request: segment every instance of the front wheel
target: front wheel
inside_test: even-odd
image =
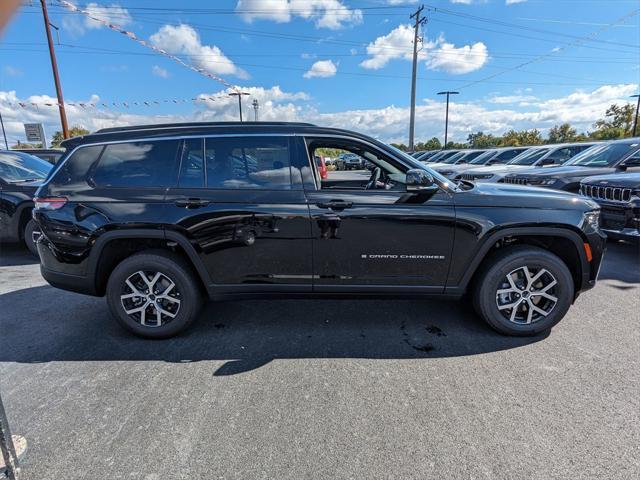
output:
[[[167,252],[138,253],[124,260],[117,266],[109,277],[106,294],[109,307],[113,316],[122,327],[137,335],[148,338],[167,338],[173,336],[187,328],[197,317],[202,301],[199,284],[192,270],[182,258]]]
[[[474,306],[478,314],[493,328],[503,334],[517,336],[531,336],[550,329],[562,319],[570,307],[574,292],[574,283],[570,271],[562,260],[554,254],[541,248],[528,246],[513,246],[494,253],[478,276],[474,293]]]

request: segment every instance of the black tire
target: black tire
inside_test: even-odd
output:
[[[508,247],[498,251],[487,258],[474,283],[473,304],[476,311],[491,327],[502,334],[514,336],[533,336],[550,329],[562,319],[570,307],[574,294],[574,283],[571,273],[563,261],[556,255],[541,248],[523,245]],[[558,301],[547,300],[538,293],[545,288],[531,287],[529,294],[527,288],[514,290],[506,276],[515,271],[516,278],[520,275],[525,278],[524,265],[532,278],[544,269],[547,273],[542,273],[537,285],[543,284],[553,285],[548,293]],[[548,310],[545,317],[535,309],[532,313],[531,323],[526,323],[531,303],[538,302],[536,309]],[[515,311],[506,307],[516,303],[521,302]],[[506,288],[517,293],[499,294],[498,289],[505,292]]]
[[[138,253],[122,261],[113,271],[109,278],[106,291],[107,301],[112,315],[123,328],[141,337],[158,339],[171,337],[188,328],[196,318],[202,305],[202,295],[199,282],[190,266],[177,255],[161,251]],[[168,312],[161,320],[159,326],[141,324],[142,312],[127,314],[124,305],[125,303],[133,308],[139,308],[138,304],[128,302],[139,302],[146,305],[150,298],[134,295],[132,299],[121,299],[121,295],[129,295],[132,291],[125,281],[135,282],[136,278],[142,280],[136,273],[142,271],[149,280],[158,271],[161,275],[162,289],[171,281],[175,284],[171,293],[166,295],[162,300],[155,299],[157,303],[163,302],[160,310]],[[145,319],[148,314],[150,322],[155,324],[154,313],[161,316],[156,309],[157,304],[152,303],[144,309]],[[138,289],[139,293],[144,293],[144,283],[140,282],[143,286]],[[166,299],[169,294],[172,298],[170,302]],[[170,318],[170,313],[176,316]],[[177,307],[175,301],[179,300]]]
[[[23,233],[23,240],[26,246],[32,255],[39,257],[35,240],[35,236],[39,235],[40,230],[36,222],[31,218],[26,224]]]

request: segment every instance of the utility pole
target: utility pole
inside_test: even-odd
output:
[[[41,0],[43,15],[49,50],[55,85],[60,116],[63,136],[66,140],[69,136],[68,126],[61,85],[60,83],[56,59],[50,27],[50,24],[45,0]]]
[[[459,92],[453,91],[445,91],[441,92],[438,92],[437,95],[446,95],[446,105],[445,128],[445,134],[443,150],[447,150],[448,134],[448,127],[449,105],[449,101],[450,95],[454,95],[459,94]]]
[[[410,17],[411,19],[415,18],[414,30],[413,53],[412,83],[411,86],[411,101],[410,120],[409,143],[409,150],[413,151],[414,147],[415,119],[416,84],[417,62],[417,56],[418,50],[417,46],[419,37],[419,29],[422,24],[426,23],[426,19],[421,17],[421,13],[424,9],[424,5],[421,5]]]
[[[254,121],[257,122],[258,120],[258,115],[259,103],[257,99],[254,99],[252,103],[252,105],[254,109]]]
[[[242,107],[242,103],[241,99],[243,95],[251,95],[247,92],[243,92],[237,91],[238,92],[233,92],[229,93],[229,96],[237,96],[238,100],[239,110],[239,114],[240,122],[243,122]]]
[[[2,117],[2,115],[0,112],[0,126],[1,126],[5,144],[6,149],[9,150],[9,148],[7,140],[6,133]]]
[[[638,123],[638,118],[640,110],[640,94],[635,94],[637,95],[633,95],[629,98],[637,98],[636,113],[635,111],[634,123],[632,132],[632,136],[634,136],[634,137],[638,135],[637,131]]]

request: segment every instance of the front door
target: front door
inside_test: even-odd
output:
[[[323,137],[305,139],[309,155],[343,151],[355,153],[364,159],[363,164],[369,168],[349,172],[330,171],[325,180],[316,175],[315,185],[307,186],[306,194],[311,213],[314,263],[314,290],[319,292],[344,291],[366,292],[391,291],[399,286],[410,287],[402,291],[429,292],[440,292],[444,289],[452,250],[455,216],[451,194],[443,190],[430,194],[407,193],[404,180],[408,167],[379,148],[359,140]]]
[[[184,140],[178,186],[169,190],[166,198],[172,224],[167,227],[176,230],[189,238],[204,262],[214,288],[220,293],[266,292],[287,287],[291,292],[309,292],[312,287],[311,242],[309,236],[309,213],[300,181],[292,181],[292,174],[300,175],[299,171],[291,166],[291,137],[253,136],[244,135]]]

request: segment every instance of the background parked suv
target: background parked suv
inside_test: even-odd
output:
[[[624,240],[640,242],[640,173],[633,173],[595,176],[582,179],[580,193],[585,196],[593,199],[601,205],[601,225],[603,230],[609,238],[616,240]]]
[[[598,226],[599,207],[592,200],[514,186],[456,185],[410,156],[367,136],[308,124],[245,123],[183,124],[110,129],[63,142],[69,152],[36,194],[34,216],[43,231],[38,243],[42,276],[54,286],[91,295],[106,296],[111,313],[122,326],[139,335],[164,338],[185,329],[196,317],[203,296],[219,299],[249,296],[404,295],[471,295],[476,310],[496,331],[513,335],[533,335],[551,328],[562,318],[578,294],[594,286],[604,247],[604,237]],[[369,175],[321,177],[313,160],[316,152],[345,150],[375,165]]]
[[[640,138],[630,138],[596,145],[582,152],[560,167],[547,170],[533,168],[520,172],[509,174],[504,177],[504,183],[537,186],[578,193],[581,180],[589,176],[617,173],[640,171]]]
[[[7,242],[24,242],[33,255],[37,255],[35,241],[39,236],[39,230],[35,222],[31,217],[33,205],[33,198],[37,189],[42,183],[52,168],[51,164],[25,153],[14,151],[0,150],[0,241]]]

